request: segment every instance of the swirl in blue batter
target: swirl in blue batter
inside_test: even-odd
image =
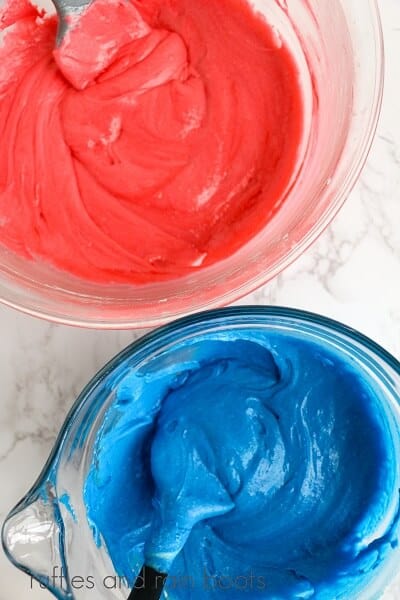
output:
[[[266,598],[276,600],[358,598],[396,555],[399,532],[399,471],[395,461],[399,451],[399,435],[396,421],[387,406],[376,383],[356,361],[324,342],[317,342],[289,331],[272,333],[250,328],[215,334],[211,333],[179,344],[140,369],[130,372],[115,382],[115,397],[98,435],[84,494],[88,517],[99,543],[105,544],[117,572],[132,584],[144,561],[161,571],[169,572],[169,598],[199,600],[205,598]]]

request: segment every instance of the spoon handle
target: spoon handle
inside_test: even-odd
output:
[[[163,573],[161,573],[148,566],[144,565],[136,581],[134,588],[128,598],[128,600],[159,600],[162,594],[168,575]]]
[[[74,12],[81,10],[85,8],[90,4],[91,4],[91,0],[53,0],[53,2],[56,7],[58,13],[60,14],[67,15]]]
[[[79,14],[80,13],[91,4],[93,0],[52,0],[57,12],[59,19],[59,25],[57,35],[57,46],[61,45],[64,37],[68,29],[69,24],[68,22],[69,18],[75,14]]]

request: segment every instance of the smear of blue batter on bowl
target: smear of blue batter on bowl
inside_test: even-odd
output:
[[[399,446],[398,427],[377,384],[355,360],[324,342],[306,338],[293,331],[265,332],[250,328],[211,333],[179,343],[137,370],[127,370],[125,377],[116,382],[115,397],[98,434],[84,491],[88,518],[98,542],[105,545],[118,574],[132,584],[144,561],[160,571],[169,572],[169,597],[175,599],[229,598],[310,599],[355,598],[382,571],[397,549],[399,533],[399,471],[396,463]]]

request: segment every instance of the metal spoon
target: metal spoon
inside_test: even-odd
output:
[[[53,0],[53,4],[55,5],[57,13],[59,17],[59,24],[57,38],[57,45],[60,45],[72,21],[76,22],[76,17],[86,9],[91,4],[93,0]]]

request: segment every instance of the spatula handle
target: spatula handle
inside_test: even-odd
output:
[[[144,565],[137,579],[134,587],[128,599],[129,600],[160,600],[168,575],[159,572],[148,566]]]

